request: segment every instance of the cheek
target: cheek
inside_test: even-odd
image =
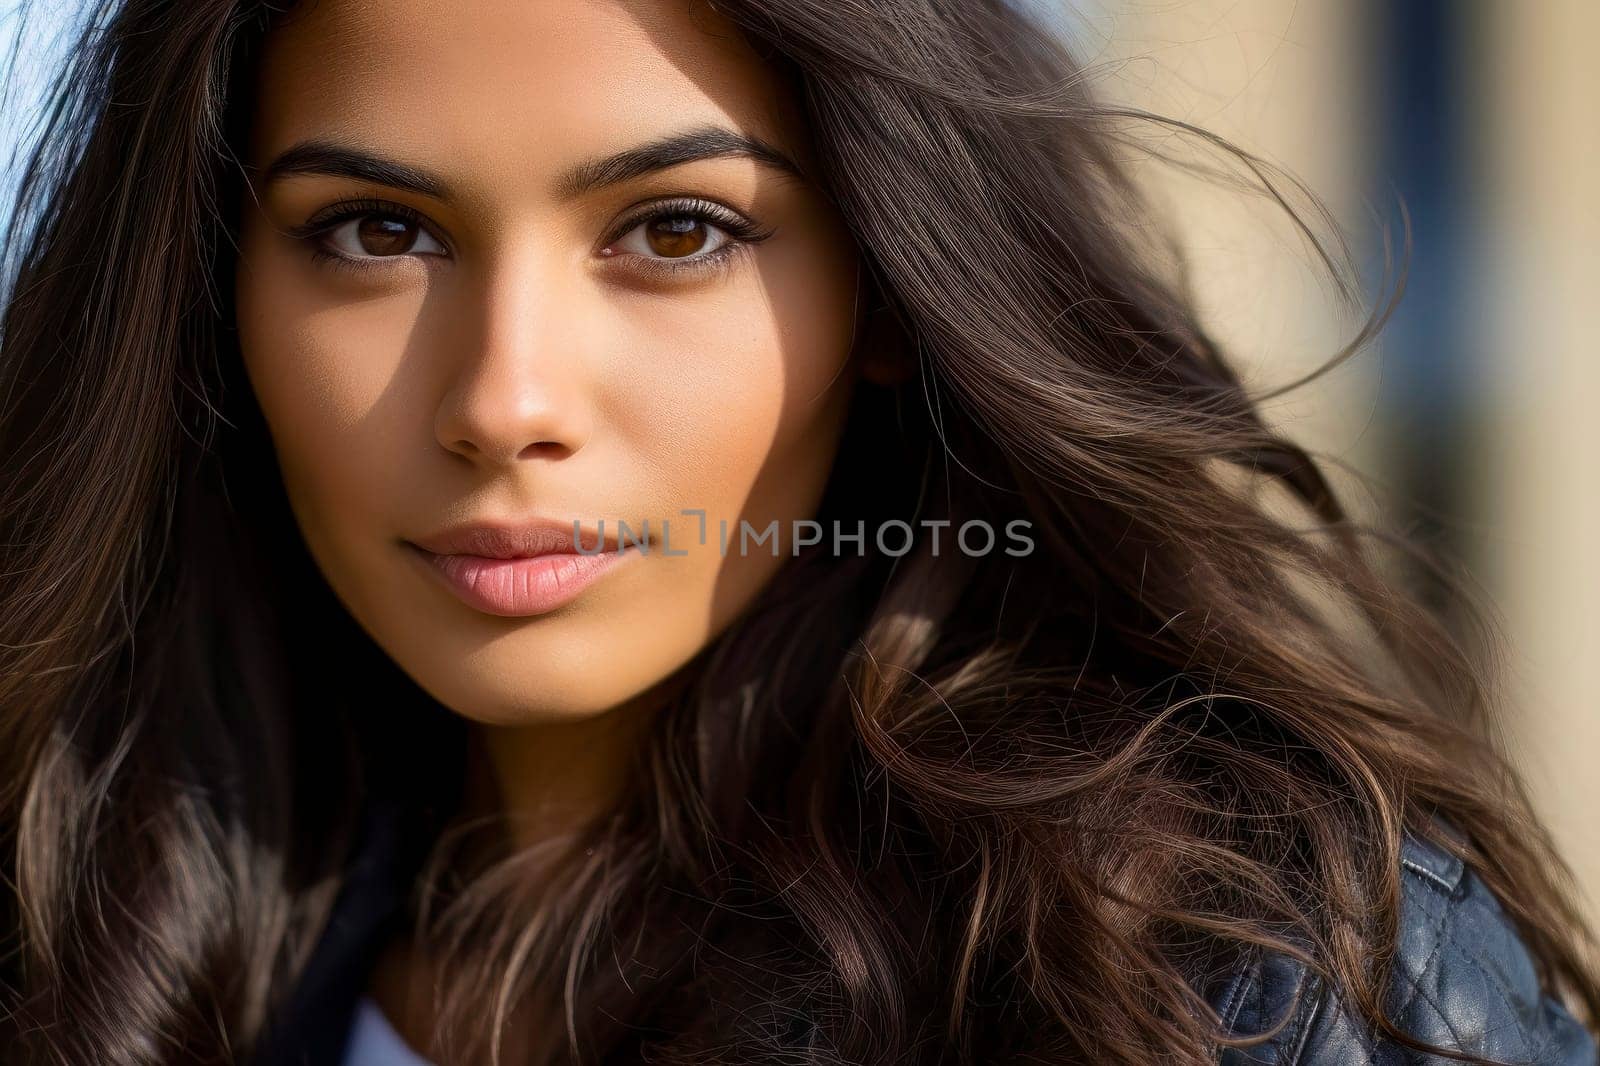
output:
[[[623,374],[618,380],[632,383],[616,393],[617,402],[632,410],[614,421],[648,438],[635,441],[636,454],[647,456],[660,481],[673,485],[684,506],[719,512],[733,522],[742,510],[785,519],[809,508],[830,463],[854,380],[852,361],[854,263],[801,247],[784,256],[769,256],[715,295],[664,309],[657,304],[629,347],[641,353],[635,367],[654,367],[653,373]]]
[[[416,310],[399,297],[352,304],[325,285],[316,289],[307,284],[306,275],[280,253],[254,251],[248,238],[241,248],[243,263],[236,283],[240,353],[253,390],[268,425],[289,496],[311,541],[362,516],[382,513],[402,466],[398,459],[406,454],[405,421],[386,415],[402,402],[395,394],[398,367]]]

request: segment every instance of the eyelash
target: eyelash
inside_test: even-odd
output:
[[[714,202],[694,197],[678,197],[652,203],[643,209],[628,216],[615,227],[604,243],[609,246],[641,224],[664,218],[690,218],[713,225],[727,234],[728,240],[713,252],[684,257],[659,259],[642,257],[644,271],[667,277],[712,273],[730,267],[734,256],[771,237],[775,231],[769,228],[764,229],[742,215]]]
[[[660,259],[636,255],[646,273],[668,278],[711,274],[731,267],[734,256],[771,237],[776,230],[763,227],[718,203],[694,197],[678,197],[655,202],[632,214],[614,228],[603,244],[608,247],[641,224],[664,218],[691,218],[716,226],[729,238],[711,253]],[[429,231],[440,244],[447,244],[419,212],[399,202],[370,199],[358,199],[336,203],[306,222],[287,231],[291,237],[309,243],[311,260],[342,269],[367,270],[376,264],[329,250],[320,239],[345,223],[365,216],[378,215],[397,218]]]
[[[311,261],[342,269],[363,270],[372,269],[375,264],[350,257],[330,250],[322,242],[322,238],[347,222],[364,217],[376,215],[400,219],[427,230],[443,245],[443,241],[418,211],[398,202],[373,199],[354,199],[336,203],[314,216],[305,223],[288,229],[288,235],[309,245]]]

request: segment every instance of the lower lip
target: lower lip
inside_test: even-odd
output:
[[[639,554],[637,544],[620,551],[606,549],[595,554],[555,553],[528,558],[502,559],[470,555],[446,555],[430,552],[408,542],[407,547],[441,578],[446,587],[470,607],[489,614],[510,617],[534,616],[552,611],[575,599],[591,584],[627,558]]]

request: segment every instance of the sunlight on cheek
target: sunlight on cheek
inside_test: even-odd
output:
[[[263,372],[272,379],[271,391],[283,422],[300,424],[304,429],[349,430],[370,419],[382,398],[398,383],[412,328],[408,322],[383,308],[326,310],[299,320],[287,319],[296,326],[277,335],[266,346],[269,352]]]

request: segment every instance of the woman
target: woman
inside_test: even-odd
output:
[[[1564,871],[1484,725],[1485,685],[1436,620],[1385,584],[1309,456],[1274,432],[1140,240],[1148,222],[1118,163],[1120,114],[1095,102],[1056,40],[1000,1],[829,0],[314,0],[127,0],[99,9],[63,77],[20,195],[3,332],[0,751],[5,848],[5,1063],[792,1063],[1348,1061],[1594,1062],[1600,983]]]

